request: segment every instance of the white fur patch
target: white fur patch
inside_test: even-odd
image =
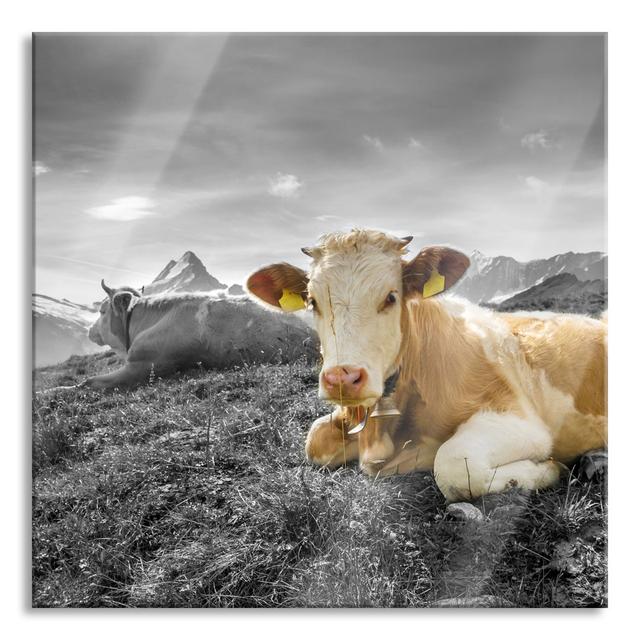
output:
[[[499,414],[492,412],[479,412],[459,428],[455,435],[442,445],[438,451],[434,463],[434,476],[439,487],[449,499],[467,499],[506,489],[511,480],[514,486],[526,488],[546,486],[554,479],[546,467],[540,467],[539,463],[546,464],[552,450],[552,436],[542,421],[533,417],[523,418],[513,414]]]
[[[517,340],[511,332],[508,325],[493,311],[483,308],[457,296],[448,295],[440,298],[442,305],[451,316],[461,318],[465,323],[466,328],[474,335],[481,339],[481,344],[487,358],[492,362],[498,364],[510,355],[516,357],[519,351],[519,345]]]

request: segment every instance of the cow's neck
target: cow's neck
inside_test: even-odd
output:
[[[127,321],[126,317],[123,322],[124,336],[123,342],[125,343],[127,352],[138,334],[156,324],[160,319],[166,315],[167,309],[154,304],[149,304],[149,299],[143,298],[138,300],[134,306],[129,311]]]
[[[126,311],[124,319],[124,333],[125,351],[128,352],[130,348],[131,344],[130,329],[131,319],[136,305],[134,305]]]
[[[469,402],[464,401],[472,398],[482,405],[482,397],[492,390],[496,379],[492,363],[488,362],[479,337],[470,333],[466,327],[464,319],[451,313],[447,305],[437,299],[407,303],[403,321],[403,338],[400,360],[401,373],[395,397],[399,410],[412,412],[416,419],[427,420],[439,431],[443,432],[468,419],[467,412],[471,411]]]

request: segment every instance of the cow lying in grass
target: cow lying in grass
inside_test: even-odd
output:
[[[99,389],[132,386],[148,380],[152,369],[155,375],[163,375],[201,363],[206,367],[220,368],[254,362],[289,362],[306,354],[312,358],[315,351],[315,340],[310,329],[297,317],[283,317],[284,322],[274,324],[272,315],[246,298],[214,297],[202,294],[180,294],[145,296],[131,287],[112,288],[102,285],[108,296],[101,304],[99,318],[89,330],[90,339],[100,345],[108,345],[125,357],[125,366],[114,372],[89,378],[78,386]]]
[[[324,361],[320,377],[320,397],[338,405],[337,410],[313,423],[305,445],[309,461],[332,468],[358,458],[363,471],[376,476],[431,469],[443,494],[450,500],[469,499],[515,486],[536,490],[556,483],[562,466],[586,451],[605,446],[607,435],[605,382],[606,376],[607,325],[603,322],[575,315],[498,314],[451,296],[438,296],[460,279],[470,263],[466,256],[447,247],[427,247],[409,262],[401,259],[410,238],[398,239],[376,231],[355,230],[351,233],[325,235],[318,246],[302,250],[313,259],[308,273],[287,263],[273,264],[250,275],[246,289],[272,308],[289,311],[306,305],[313,309]],[[376,409],[363,421],[368,409]]]

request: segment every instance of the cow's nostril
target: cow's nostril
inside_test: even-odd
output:
[[[323,384],[334,394],[339,387],[341,393],[356,395],[365,384],[367,379],[367,373],[363,368],[346,365],[340,366],[330,368],[323,372],[322,377]]]

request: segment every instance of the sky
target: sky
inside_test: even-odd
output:
[[[568,251],[606,251],[605,42],[604,35],[450,34],[37,34],[34,40],[34,173],[36,292],[84,303],[102,298],[100,278],[109,284],[139,286],[152,280],[170,259],[177,259],[188,249],[197,254],[213,275],[226,284],[241,283],[258,267],[282,259],[304,267],[308,260],[300,251],[326,232],[365,226],[414,237],[411,253],[431,244],[447,244],[460,249],[529,260]]]

